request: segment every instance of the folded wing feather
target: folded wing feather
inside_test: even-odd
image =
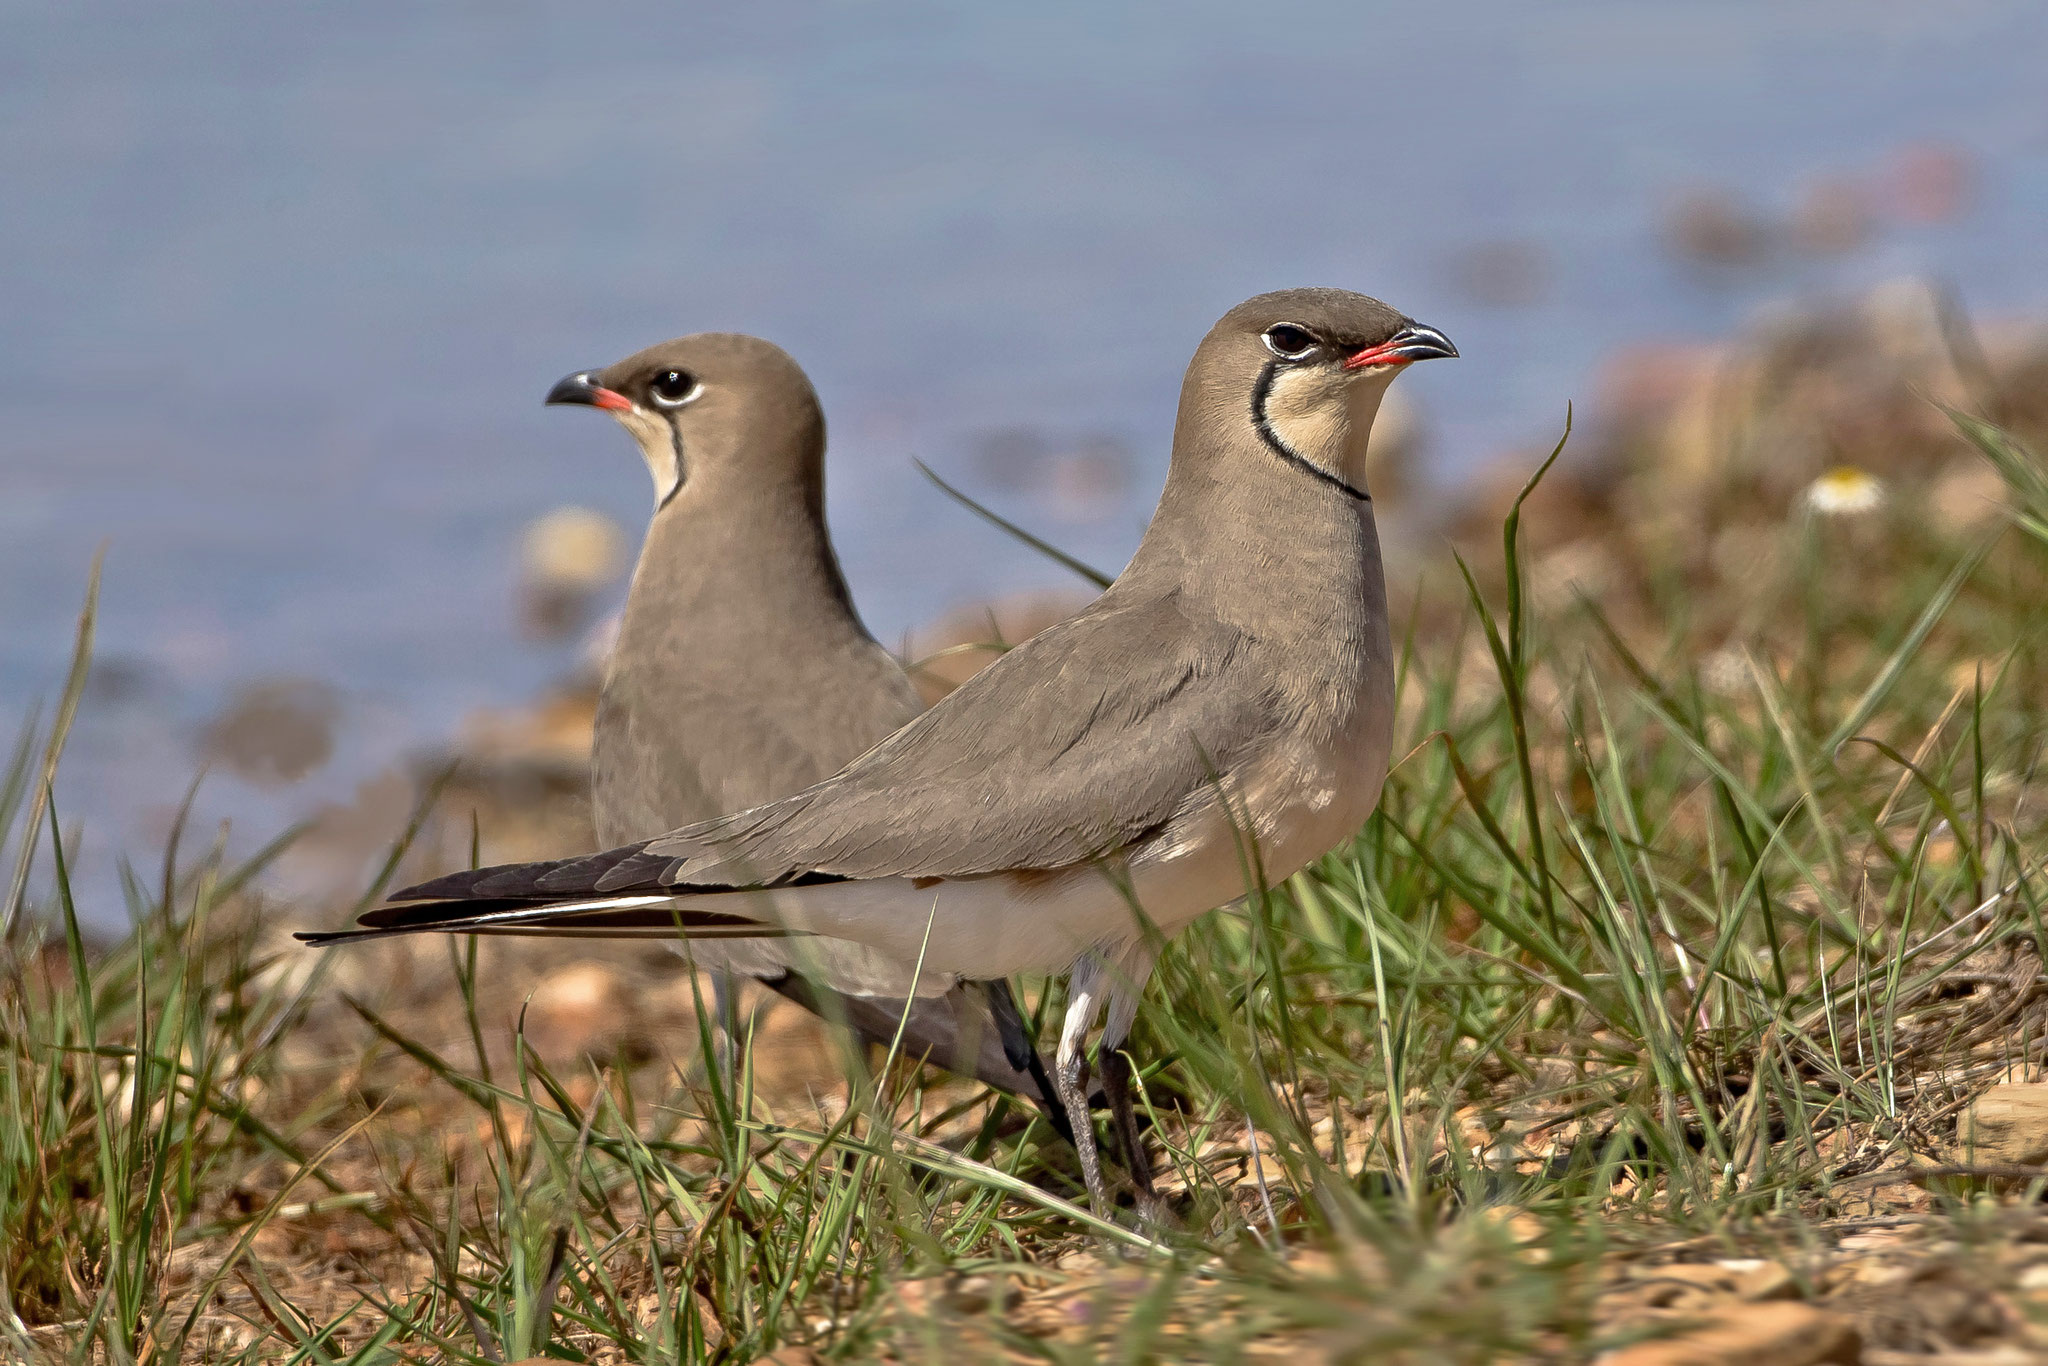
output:
[[[636,844],[577,858],[487,868],[448,875],[401,890],[350,933],[305,937],[320,942],[367,935],[428,932],[605,934],[768,935],[786,931],[746,914],[747,898],[731,897],[731,911],[702,909],[708,894],[870,877],[944,878],[1069,867],[1120,849],[1215,793],[1213,778],[1277,723],[1269,695],[1221,685],[1222,677],[1247,641],[1236,627],[1187,611],[1171,593],[1136,606],[1118,606],[1113,591],[1093,607],[1011,652],[833,777],[781,800]]]

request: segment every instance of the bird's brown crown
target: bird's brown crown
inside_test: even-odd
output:
[[[782,348],[760,338],[736,333],[702,333],[658,343],[591,374],[596,383],[656,412],[675,411],[705,399],[730,398],[752,405],[816,404],[809,378]]]
[[[1208,340],[1248,341],[1265,350],[1264,334],[1283,325],[1298,328],[1323,345],[1351,352],[1386,342],[1413,321],[1384,302],[1352,291],[1311,287],[1270,292],[1250,298],[1227,312],[1212,329]]]

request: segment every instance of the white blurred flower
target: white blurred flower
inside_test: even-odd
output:
[[[1809,510],[1822,516],[1854,516],[1874,511],[1884,504],[1886,493],[1882,480],[1858,467],[1844,465],[1831,469],[1814,480],[1805,490],[1804,503]]]
[[[1710,692],[1725,696],[1731,696],[1747,692],[1753,685],[1753,678],[1743,651],[1733,646],[1725,646],[1709,653],[1701,660],[1700,673],[1701,684]]]
[[[563,506],[532,521],[524,532],[521,549],[522,567],[529,582],[537,588],[571,593],[593,593],[612,583],[624,569],[627,550],[626,536],[613,519],[598,511],[578,506]]]
[[[624,532],[607,515],[587,508],[565,505],[529,523],[521,543],[520,615],[523,628],[534,639],[557,642],[569,640],[587,618],[596,596],[618,577],[627,564],[628,543]]]

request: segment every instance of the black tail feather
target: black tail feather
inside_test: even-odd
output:
[[[516,897],[503,897],[386,905],[361,915],[354,930],[302,933],[295,937],[313,944],[331,944],[358,939],[416,933],[503,934],[636,938],[736,937],[782,937],[790,932],[782,927],[735,914],[679,907],[668,901],[621,905]]]

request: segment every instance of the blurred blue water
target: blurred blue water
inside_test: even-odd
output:
[[[647,483],[622,433],[538,401],[554,377],[686,330],[741,328],[781,341],[812,371],[833,421],[832,516],[856,596],[885,640],[951,604],[1058,574],[993,537],[910,470],[914,454],[989,492],[971,453],[993,428],[1121,436],[1139,455],[1130,496],[1107,517],[1075,521],[1011,504],[1085,556],[1120,564],[1151,507],[1185,357],[1215,314],[1251,291],[1309,282],[1364,288],[1447,330],[1468,359],[1404,379],[1427,416],[1440,481],[1503,449],[1548,439],[1601,356],[1639,337],[1722,333],[1766,299],[1930,269],[1989,311],[2042,306],[2048,200],[2048,11],[2025,0],[1682,4],[1246,5],[628,4],[153,4],[0,4],[0,724],[54,687],[91,548],[110,542],[102,649],[138,679],[132,700],[94,699],[60,797],[107,849],[146,848],[193,767],[190,730],[240,680],[283,673],[331,680],[349,700],[336,763],[282,797],[217,780],[205,809],[268,827],[448,730],[472,706],[527,696],[566,659],[517,638],[510,593],[518,528],[561,501],[594,503],[638,529]],[[1906,142],[1956,146],[1982,169],[1971,212],[1942,225],[1883,221],[1864,250],[1731,272],[1684,265],[1659,249],[1658,224],[1674,192],[1718,183],[1781,212],[1814,174],[1871,175]],[[1459,251],[1504,240],[1540,250],[1542,292],[1528,307],[1490,305],[1456,285]]]

